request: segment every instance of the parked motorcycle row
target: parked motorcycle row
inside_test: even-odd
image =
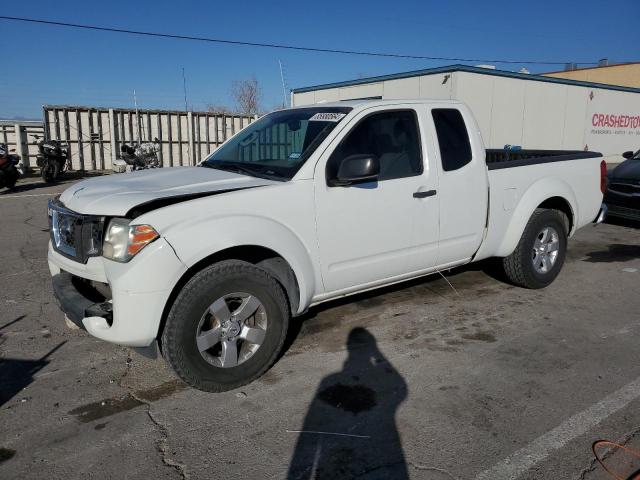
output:
[[[40,175],[46,183],[56,182],[70,167],[70,149],[67,143],[56,140],[47,140],[37,135],[31,135],[37,141],[38,151],[36,158],[36,164],[40,169]],[[148,142],[125,144],[121,146],[121,158],[114,161],[113,168],[114,174],[161,167],[158,155],[160,143],[156,137],[153,142]],[[6,144],[0,144],[0,188],[13,189],[18,179],[25,175],[26,171],[20,157],[14,153],[15,149],[9,150]]]
[[[51,183],[57,181],[60,175],[66,171],[69,161],[69,149],[67,144],[56,140],[46,140],[37,135],[31,135],[36,140],[38,148],[38,153],[36,157],[36,163],[39,168],[42,179],[47,183]],[[0,144],[0,188],[6,188],[10,189],[14,188],[18,179],[26,174],[26,170],[20,157],[14,153],[15,149],[9,150],[6,144]]]

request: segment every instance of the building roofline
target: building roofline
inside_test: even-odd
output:
[[[525,74],[501,70],[489,69],[481,67],[475,67],[459,64],[454,65],[418,70],[386,75],[370,77],[347,81],[324,84],[314,86],[292,89],[291,92],[295,94],[328,89],[360,85],[391,80],[410,78],[418,76],[429,75],[444,73],[462,72],[526,80],[586,87],[635,93],[640,93],[640,88],[636,88],[567,79],[554,77],[550,77],[534,74]]]
[[[16,125],[16,124],[24,126],[43,126],[43,120],[36,120],[8,119],[0,118],[0,125],[6,126],[9,125]]]
[[[560,70],[541,73],[540,75],[546,75],[560,73],[578,72],[580,71],[600,69],[608,68],[617,67],[640,64],[640,62],[624,62],[622,63],[618,63],[607,65],[587,67],[582,68],[578,68],[571,70]]]
[[[42,106],[43,110],[67,110],[90,111],[97,111],[106,112],[109,110],[113,110],[116,112],[122,112],[135,113],[136,109],[128,107],[108,106],[72,105],[74,104],[46,104]],[[203,110],[191,110],[187,111],[183,110],[176,110],[139,108],[138,110],[146,114],[164,114],[181,115],[191,113],[200,115],[207,114],[211,116],[241,117],[254,118],[254,115],[235,112],[215,112]]]

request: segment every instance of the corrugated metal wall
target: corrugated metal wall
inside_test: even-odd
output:
[[[255,120],[252,116],[196,112],[146,110],[94,108],[90,107],[46,105],[44,109],[44,128],[48,138],[62,140],[70,145],[72,168],[76,170],[111,170],[112,161],[120,156],[120,148],[122,144],[140,141],[145,142],[158,138],[161,145],[159,156],[162,165],[167,167],[174,166],[194,165],[202,160],[228,138]]]
[[[344,86],[293,93],[292,100],[295,107],[321,102],[373,97],[380,97],[384,99],[454,99],[462,101],[470,107],[477,121],[487,148],[501,148],[506,144],[518,145],[532,149],[557,149],[580,150],[587,149],[601,152],[609,162],[621,161],[621,153],[628,150],[637,150],[640,137],[640,128],[598,128],[593,125],[594,114],[606,114],[636,116],[640,115],[640,94],[601,88],[542,82],[531,79],[510,78],[492,75],[458,71],[460,72],[431,74],[398,79],[388,79],[352,86]]]
[[[24,166],[35,165],[36,160],[35,158],[38,152],[37,142],[32,135],[37,135],[42,138],[44,134],[44,128],[42,122],[30,121],[0,121],[0,143],[5,143],[9,149],[15,149],[15,151],[22,159]]]

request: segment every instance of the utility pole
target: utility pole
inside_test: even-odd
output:
[[[136,119],[137,132],[138,138],[138,144],[142,143],[141,130],[140,118],[139,113],[137,101],[136,90],[134,89],[133,91],[134,103]]]
[[[185,112],[189,111],[188,110],[187,95],[186,81],[185,70],[183,66],[182,68],[183,86],[184,98],[185,108]]]
[[[280,70],[281,80],[282,84],[283,96],[283,106],[285,109],[288,105],[288,102],[286,92],[286,85],[283,71],[283,67],[282,62],[278,59]]]
[[[188,149],[188,153],[189,165],[193,164],[192,163],[191,154],[191,145],[194,140],[193,135],[194,137],[193,128],[193,116],[189,113],[188,108],[186,81],[185,69],[182,66],[183,87],[185,108],[185,112],[187,113],[188,126],[188,130],[189,140],[187,145]]]

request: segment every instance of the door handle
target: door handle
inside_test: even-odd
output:
[[[436,190],[430,190],[426,191],[418,191],[413,193],[413,197],[416,198],[424,198],[437,195],[436,194]]]

